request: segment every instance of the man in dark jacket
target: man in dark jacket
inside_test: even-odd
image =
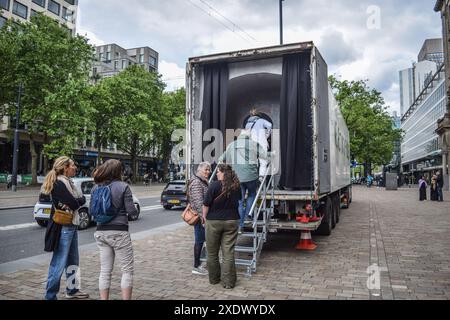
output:
[[[437,183],[436,189],[437,193],[437,201],[442,202],[443,200],[443,190],[444,182],[443,177],[440,171],[437,171],[436,175],[437,177],[436,181]]]

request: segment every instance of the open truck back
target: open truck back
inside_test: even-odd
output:
[[[237,135],[236,130],[243,128],[244,119],[249,115],[250,110],[256,108],[271,118],[273,125],[270,150],[272,154],[270,169],[258,191],[257,199],[252,208],[256,220],[250,224],[253,241],[252,251],[238,246],[236,250],[252,255],[251,263],[238,258],[237,263],[247,265],[250,271],[255,271],[257,258],[268,233],[286,229],[300,230],[302,234],[299,249],[310,249],[316,246],[304,245],[310,231],[316,230],[316,234],[329,235],[339,221],[340,209],[348,207],[351,201],[349,133],[328,81],[327,65],[312,41],[300,43],[222,53],[190,58],[187,65],[187,149],[188,177],[195,172],[198,164],[205,160],[214,163]]]

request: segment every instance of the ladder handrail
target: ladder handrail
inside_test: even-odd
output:
[[[267,189],[266,180],[270,169],[271,172],[272,166],[272,165],[273,164],[269,163],[264,177],[259,187],[258,191],[256,195],[253,203],[249,212],[250,214],[254,212],[256,207],[257,201],[259,198],[263,189]],[[264,195],[264,200],[263,198],[260,205],[258,208],[257,214],[253,215],[253,228],[257,227],[256,226],[257,220],[263,204],[266,199],[267,191],[268,190],[265,190]],[[273,175],[272,174],[270,178],[268,184],[270,185],[271,184],[273,179]]]

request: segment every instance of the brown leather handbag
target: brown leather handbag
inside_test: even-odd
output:
[[[188,204],[181,216],[184,221],[190,225],[194,225],[197,223],[200,218],[199,214],[192,208],[190,204]]]
[[[57,209],[56,208],[53,217],[53,221],[58,224],[63,225],[67,225],[72,224],[73,216],[73,215],[71,212],[63,210]]]

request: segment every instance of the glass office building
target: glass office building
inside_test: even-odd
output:
[[[444,116],[446,109],[445,68],[442,64],[437,72],[426,82],[425,89],[405,114],[402,118],[401,130],[402,128],[405,134],[401,147],[401,158],[403,175],[413,180],[412,183],[416,183],[421,175],[429,176],[437,170],[442,169],[442,158],[438,143],[439,135],[435,132],[437,128],[437,120]]]

